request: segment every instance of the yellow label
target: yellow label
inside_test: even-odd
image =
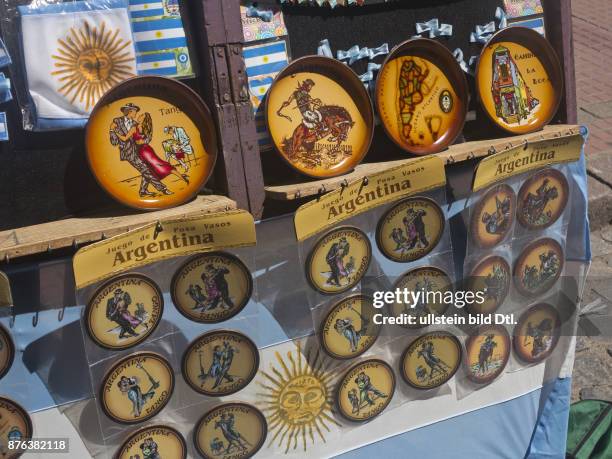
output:
[[[9,279],[3,272],[0,272],[0,307],[12,306],[13,304],[12,296]]]
[[[118,236],[90,245],[79,250],[73,260],[76,287],[81,288],[115,274],[123,272],[154,262],[177,256],[193,254],[223,248],[251,246],[256,243],[255,227],[253,217],[245,211],[233,211],[229,212],[209,214],[201,217],[165,221],[160,225],[153,223]]]
[[[520,145],[504,152],[493,155],[482,160],[477,168],[474,181],[473,190],[477,191],[503,179],[548,165],[577,161],[580,157],[583,140],[582,136],[576,135],[530,143],[526,146]]]
[[[321,231],[331,227],[348,218],[362,213],[368,210],[406,196],[446,185],[446,180],[443,161],[439,157],[432,156],[411,161],[386,171],[369,176],[366,185],[364,179],[359,179],[352,182],[347,186],[326,194],[318,200],[310,202],[300,207],[296,212],[294,222],[298,241],[302,241]]]

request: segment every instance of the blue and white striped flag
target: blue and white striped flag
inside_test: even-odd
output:
[[[137,53],[168,50],[178,48],[182,48],[187,46],[187,42],[181,19],[179,18],[163,18],[154,20],[140,21],[133,21],[132,24],[135,46]]]
[[[9,139],[7,124],[6,119],[6,113],[4,112],[0,112],[0,142],[4,141],[8,141]]]
[[[130,15],[132,19],[138,19],[158,17],[164,16],[165,12],[162,1],[160,0],[157,1],[153,0],[129,0],[129,8]]]
[[[175,53],[171,51],[168,52],[143,54],[137,56],[136,61],[138,74],[143,75],[174,76],[178,73]]]
[[[543,36],[545,36],[545,25],[543,17],[538,17],[525,20],[511,21],[508,25],[509,27],[514,26],[518,26],[530,28],[538,32]]]

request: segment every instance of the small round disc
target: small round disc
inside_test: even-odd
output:
[[[0,445],[8,445],[8,441],[24,441],[32,438],[33,434],[33,427],[31,419],[27,411],[17,403],[7,398],[0,397]],[[0,452],[2,459],[16,459],[24,454],[22,451],[10,452],[2,448]]]
[[[339,383],[336,395],[338,409],[341,415],[351,422],[364,422],[374,418],[384,411],[391,402],[395,389],[395,376],[391,367],[382,360],[370,359],[359,363],[348,370]]]
[[[4,326],[0,325],[0,379],[7,374],[11,367],[13,363],[15,354],[15,348],[11,336],[9,332]]]
[[[560,276],[564,265],[564,254],[561,245],[553,239],[549,238],[544,238],[537,240],[525,247],[514,265],[513,278],[516,289],[522,294],[526,296],[536,296],[547,291],[556,283]]]
[[[236,393],[248,385],[255,376],[259,367],[259,352],[254,342],[244,334],[232,331],[216,330],[202,335],[194,340],[184,352],[182,360],[182,371],[184,379],[195,391],[208,396],[224,396]]]
[[[371,244],[366,234],[357,228],[345,226],[334,229],[323,235],[314,245],[308,257],[306,265],[307,278],[312,287],[322,293],[331,295],[344,292],[352,288],[359,283],[367,271],[371,260]]]
[[[227,403],[218,406],[206,413],[198,422],[194,431],[194,444],[199,454],[205,459],[245,459],[254,456],[264,444],[267,434],[267,423],[263,414],[256,407],[243,403]]]
[[[444,230],[445,222],[443,211],[437,203],[431,199],[423,197],[413,197],[401,201],[388,210],[379,221],[376,234],[376,239],[379,250],[389,259],[396,262],[409,262],[417,260],[425,256],[435,249],[441,238]]]
[[[484,302],[480,304],[475,302],[468,305],[466,307],[470,313],[486,315],[493,313],[502,305],[509,292],[511,281],[511,268],[507,261],[501,256],[493,255],[481,260],[472,271],[467,281],[467,290],[473,292],[482,292],[484,296]]]
[[[374,323],[372,319],[374,310],[372,297],[358,294],[343,299],[332,307],[321,324],[320,335],[321,343],[324,349],[330,356],[340,359],[351,359],[364,353],[375,343],[382,327]]]
[[[466,376],[473,382],[480,384],[485,384],[491,382],[502,373],[507,363],[510,353],[510,338],[505,328],[498,325],[485,325],[477,329],[477,331],[469,336],[466,342]]]
[[[104,411],[110,418],[119,423],[128,424],[139,423],[151,418],[160,412],[170,400],[174,389],[174,372],[169,362],[160,355],[150,352],[139,352],[118,360],[110,369],[104,378],[100,387],[99,400]]]
[[[163,425],[153,425],[138,430],[130,435],[121,446],[115,455],[115,459],[128,459],[141,458],[146,459],[150,458],[155,459],[169,458],[174,459],[187,459],[187,445],[183,436],[175,429],[171,427]]]
[[[217,323],[227,320],[240,312],[246,305],[251,297],[253,286],[252,277],[248,269],[238,257],[225,252],[211,252],[192,258],[180,267],[173,279],[171,290],[173,301],[178,311],[191,320],[203,323]]]
[[[102,347],[113,350],[121,350],[130,348],[142,342],[153,333],[161,320],[163,312],[163,295],[155,282],[144,275],[133,273],[129,273],[114,277],[102,285],[94,294],[87,305],[84,316],[88,333],[92,340]]]
[[[446,332],[432,332],[419,337],[410,344],[402,355],[400,371],[406,383],[417,389],[432,389],[440,386],[452,378],[461,364],[462,351],[460,341],[453,335]]]
[[[560,336],[561,328],[561,321],[558,311],[551,305],[545,303],[541,303],[531,307],[522,314],[515,328],[513,342],[516,355],[522,360],[529,363],[537,363],[542,361],[549,357],[557,345]]]
[[[531,176],[524,182],[519,191],[517,217],[521,225],[529,229],[538,230],[547,228],[556,222],[562,214],[567,205],[569,194],[569,188],[567,180],[562,173],[554,169],[545,169]]]
[[[500,184],[494,186],[488,190],[476,205],[472,215],[471,224],[471,233],[473,241],[482,248],[490,248],[495,246],[504,240],[512,228],[516,207],[516,196],[512,188],[505,184]]]

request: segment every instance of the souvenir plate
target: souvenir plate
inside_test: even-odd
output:
[[[557,345],[560,336],[561,328],[561,320],[558,312],[552,305],[541,303],[530,308],[522,314],[515,328],[513,342],[515,352],[520,359],[529,363],[537,363],[542,361],[549,357]]]
[[[535,30],[523,27],[513,26],[501,30],[492,36],[488,43],[484,46],[477,65],[476,82],[478,95],[485,112],[496,124],[506,131],[516,134],[524,134],[541,129],[553,118],[559,106],[563,92],[563,79],[561,66],[554,50],[547,40]]]
[[[276,148],[281,156],[291,167],[308,176],[321,178],[337,176],[350,171],[361,161],[369,149],[374,130],[374,114],[368,93],[356,74],[346,65],[334,59],[320,56],[308,56],[293,61],[277,75],[268,92],[266,102],[266,122]]]
[[[257,373],[259,365],[259,355],[257,347],[253,341],[243,334],[232,331],[218,330],[201,335],[192,342],[184,353],[182,360],[182,371],[184,379],[195,391],[208,396],[223,396],[235,393],[247,386]]]
[[[442,151],[453,143],[463,128],[467,114],[468,88],[464,73],[450,51],[441,43],[425,38],[415,38],[396,46],[386,59],[377,77],[376,90],[376,103],[382,123],[389,137],[401,148],[411,153],[423,155]]]
[[[240,312],[246,305],[251,297],[253,284],[251,275],[248,269],[238,257],[225,252],[212,252],[194,257],[181,266],[174,276],[171,289],[172,297],[174,304],[180,313],[192,320],[203,323],[216,323],[227,320]]]
[[[435,267],[426,266],[414,269],[402,275],[395,284],[391,291],[401,290],[405,289],[410,292],[414,292],[419,295],[414,304],[409,304],[405,302],[399,303],[394,303],[391,307],[391,312],[393,316],[400,317],[404,314],[414,317],[415,324],[400,324],[406,328],[422,328],[429,325],[427,318],[430,314],[437,315],[441,315],[445,313],[451,302],[444,302],[444,297],[447,292],[453,292],[452,279],[442,270]]]
[[[139,423],[151,418],[160,412],[170,400],[174,387],[174,373],[170,363],[160,355],[150,352],[140,352],[128,356],[117,361],[106,374],[100,388],[99,399],[105,413],[114,421],[125,424]]]
[[[324,294],[336,294],[344,292],[358,284],[367,271],[371,260],[371,245],[367,235],[357,228],[347,226],[333,229],[321,237],[315,244],[311,251],[306,264],[307,279],[313,288]]]
[[[377,225],[376,239],[379,250],[388,258],[397,262],[409,262],[417,260],[425,256],[435,249],[443,234],[445,223],[443,211],[437,203],[431,199],[423,197],[413,197],[401,201],[388,210],[383,216]]]
[[[133,78],[117,85],[100,99],[91,114],[86,131],[86,146],[89,165],[99,184],[115,199],[128,206],[139,209],[162,209],[183,204],[197,194],[212,172],[217,153],[216,131],[210,112],[198,95],[184,84],[167,78],[147,76]]]
[[[489,189],[481,198],[476,205],[472,215],[471,226],[471,232],[472,238],[477,245],[482,248],[491,248],[502,242],[511,230],[513,225],[516,207],[516,196],[513,190],[509,185],[503,184],[498,184]]]
[[[445,332],[432,332],[419,337],[410,344],[402,355],[400,371],[406,383],[417,389],[432,389],[440,386],[452,378],[460,366],[462,353],[460,341],[452,334]]]
[[[129,273],[114,277],[102,285],[94,294],[88,304],[84,315],[88,333],[92,340],[102,347],[113,350],[123,350],[134,346],[140,343],[153,333],[161,320],[163,312],[163,296],[159,288],[154,281],[141,274]]]
[[[568,183],[564,175],[560,172],[554,169],[545,169],[533,175],[523,183],[519,191],[518,198],[518,209],[517,213],[518,221],[526,228],[539,230],[544,229],[554,224],[562,214],[567,204],[569,195],[569,188]]]
[[[370,359],[359,363],[348,370],[339,383],[336,395],[338,408],[341,415],[351,422],[364,422],[374,418],[384,411],[391,402],[395,389],[395,377],[392,368],[382,360]]]
[[[335,304],[322,322],[320,332],[321,343],[325,351],[334,358],[349,359],[356,357],[364,353],[375,343],[382,327],[374,323],[372,318],[374,312],[373,299],[365,295],[352,295]]]
[[[547,291],[556,283],[560,276],[564,265],[564,258],[563,249],[557,241],[549,238],[544,238],[533,242],[524,248],[514,267],[514,282],[517,289],[520,293],[526,296],[535,296],[543,293]]]
[[[164,458],[181,459],[187,459],[187,445],[183,436],[175,429],[171,427],[163,425],[154,425],[146,427],[135,432],[126,439],[115,456],[115,459],[132,459],[141,457],[144,459],[160,459]]]
[[[267,423],[263,414],[256,407],[243,403],[227,403],[216,407],[209,411],[198,421],[194,431],[194,444],[199,454],[205,459],[243,459],[253,457],[264,444],[267,434]]]
[[[487,315],[495,312],[503,303],[509,291],[512,275],[509,263],[501,256],[494,255],[486,258],[479,262],[472,271],[467,281],[467,291],[476,292],[483,292],[484,296],[484,302],[480,304],[476,303],[472,303],[466,307],[470,313]]]
[[[15,402],[7,398],[0,397],[0,446],[8,445],[8,441],[24,441],[32,438],[33,432],[33,428],[31,419],[27,411]],[[11,453],[0,447],[0,456],[3,459],[15,459],[22,456],[23,452],[19,451]]]
[[[14,359],[15,351],[14,345],[10,333],[4,326],[0,325],[0,379],[7,374],[11,367]]]
[[[499,325],[486,325],[476,329],[478,330],[467,338],[466,345],[466,375],[470,381],[480,384],[485,384],[491,382],[501,374],[507,363],[510,353],[510,338],[505,328]]]

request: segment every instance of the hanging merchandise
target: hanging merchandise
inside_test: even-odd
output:
[[[504,302],[510,290],[511,280],[512,275],[510,266],[504,257],[497,255],[491,255],[478,262],[471,272],[466,283],[466,290],[473,292],[485,292],[485,301],[479,304],[475,303],[466,306],[468,311],[473,314],[481,314],[486,315],[494,313]]]
[[[121,446],[115,456],[116,459],[129,459],[140,458],[141,453],[143,458],[160,458],[160,451],[166,456],[175,459],[187,459],[187,445],[185,440],[178,430],[172,427],[164,425],[152,425],[138,430],[130,435]]]
[[[0,112],[0,142],[5,142],[9,140],[9,135],[7,121],[5,112]]]
[[[474,243],[478,246],[484,249],[491,248],[503,242],[512,231],[515,218],[516,208],[516,196],[513,189],[509,185],[503,184],[499,184],[490,188],[480,199],[473,210],[471,220],[470,233]]]
[[[568,182],[563,173],[550,167],[534,174],[525,181],[521,187],[518,194],[518,202],[517,217],[519,222],[523,227],[534,230],[541,230],[549,227],[555,223],[562,215],[567,205],[569,194],[569,187]]]
[[[509,359],[511,345],[509,335],[505,328],[499,325],[487,325],[480,327],[469,335],[465,344],[466,351],[465,358],[465,369],[467,378],[474,383],[481,384],[485,384],[489,383],[499,376],[503,371]]]
[[[0,324],[0,380],[6,375],[12,366],[15,354],[15,349],[13,341],[9,332],[5,327]]]
[[[548,291],[557,281],[561,275],[565,262],[564,252],[562,246],[555,240],[551,238],[542,238],[531,243],[524,247],[514,266],[514,283],[517,290],[525,296],[532,297]]]
[[[561,321],[560,316],[556,308],[549,304],[541,303],[531,307],[522,314],[515,328],[513,341],[514,349],[517,356],[523,361],[529,363],[538,363],[546,359],[554,350],[559,340],[561,333]]]
[[[32,439],[33,435],[33,428],[32,421],[27,411],[17,403],[10,399],[4,397],[0,397],[0,418],[2,421],[2,430],[0,430],[0,443],[3,447],[2,453],[4,457],[4,445],[8,445],[10,441],[24,441]],[[22,454],[19,453],[8,456],[9,459],[15,459]]]

